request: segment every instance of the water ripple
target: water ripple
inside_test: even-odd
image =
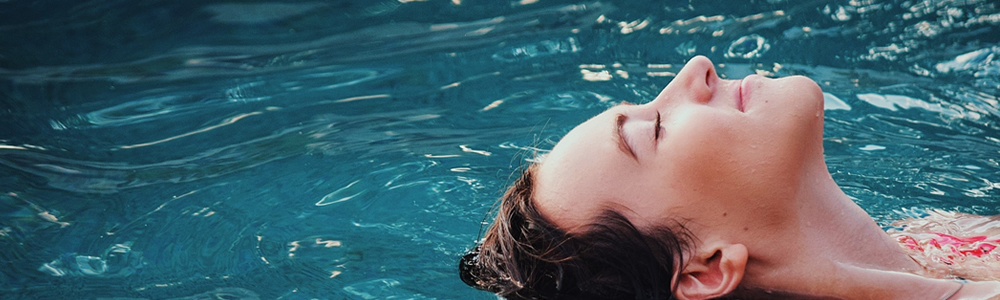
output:
[[[234,108],[238,104],[245,104],[249,102],[267,102],[272,99],[283,100],[297,94],[309,91],[329,91],[387,78],[399,72],[393,69],[344,69],[339,67],[321,66],[286,75],[279,78],[263,79],[237,84],[220,92],[214,91],[188,91],[186,95],[170,90],[161,90],[145,91],[140,93],[154,95],[137,95],[135,100],[120,101],[120,104],[77,115],[61,120],[50,120],[50,126],[55,130],[105,128],[138,124],[153,121],[169,122],[173,119],[215,112]]]
[[[526,34],[537,35],[549,32],[565,32],[592,24],[601,13],[608,10],[610,6],[596,3],[545,8],[501,17],[456,23],[428,24],[402,22],[366,27],[357,31],[335,34],[306,42],[247,46],[235,45],[191,46],[175,49],[168,53],[117,64],[73,65],[44,67],[17,70],[0,68],[0,76],[24,83],[104,80],[123,83],[146,81],[175,81],[195,78],[257,75],[326,65],[379,60],[384,58],[449,49],[457,49],[487,45]],[[358,40],[367,41],[359,44]]]
[[[754,14],[737,18],[733,18],[720,15],[706,16],[703,15],[684,20],[678,20],[674,21],[668,25],[659,29],[659,34],[708,34],[715,37],[724,36],[738,36],[764,29],[772,28],[790,19],[783,10],[777,10],[768,12]]]

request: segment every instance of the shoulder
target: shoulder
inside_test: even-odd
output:
[[[928,272],[939,277],[954,277],[975,280],[1000,280],[1000,228],[1000,216],[984,216],[936,210],[922,212],[922,216],[895,221],[888,232],[908,253],[915,260],[923,265]]]

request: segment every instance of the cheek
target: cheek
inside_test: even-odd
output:
[[[669,171],[664,172],[664,180],[671,183],[675,189],[685,191],[704,198],[739,201],[758,200],[762,198],[785,198],[792,192],[783,188],[793,186],[799,175],[803,159],[800,143],[790,142],[787,136],[783,136],[760,124],[741,119],[710,115],[701,117],[669,136],[672,146],[661,162]]]

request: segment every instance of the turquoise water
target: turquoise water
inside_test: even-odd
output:
[[[993,1],[782,1],[625,1],[615,2],[431,0],[237,3],[212,1],[7,1],[0,1],[0,245],[0,293],[5,299],[102,298],[157,299],[208,297],[246,299],[494,299],[464,286],[456,275],[456,261],[477,237],[483,221],[513,171],[550,147],[573,126],[619,101],[645,102],[658,93],[692,54],[703,54],[715,61],[722,76],[805,74],[822,83],[827,99],[825,147],[833,176],[858,203],[882,223],[904,215],[907,208],[937,208],[983,214],[999,214],[1000,164],[1000,6]]]

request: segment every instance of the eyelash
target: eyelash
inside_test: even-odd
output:
[[[658,141],[660,134],[662,128],[660,125],[661,121],[659,111],[658,113],[657,111],[656,118],[654,125],[655,126],[654,131],[654,139]]]

